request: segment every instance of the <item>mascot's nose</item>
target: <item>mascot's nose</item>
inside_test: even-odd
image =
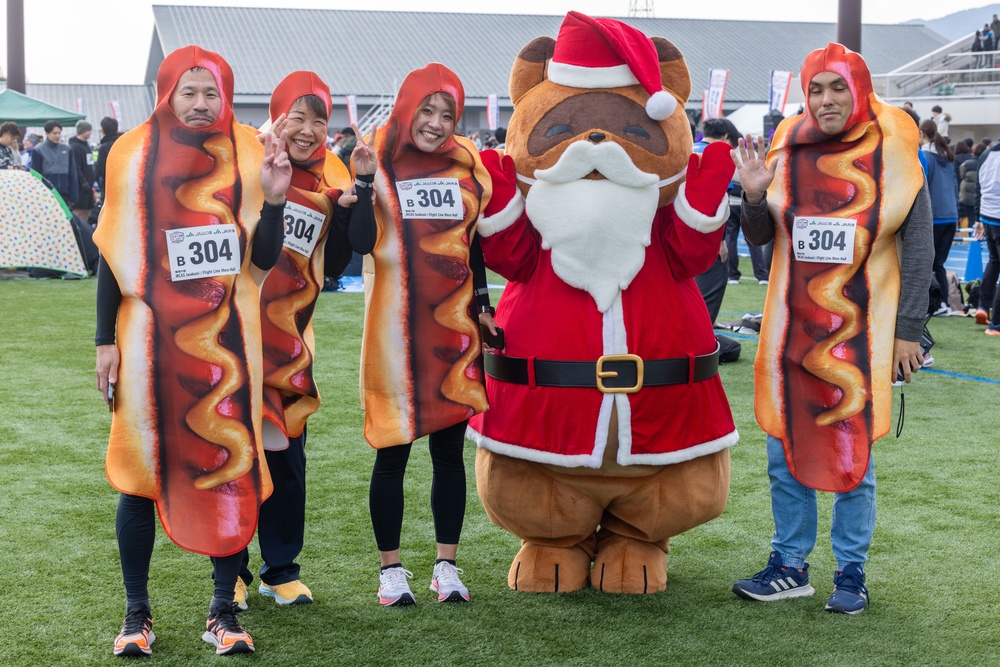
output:
[[[594,132],[590,134],[588,138],[593,142],[596,143],[603,141],[606,137],[605,133]]]

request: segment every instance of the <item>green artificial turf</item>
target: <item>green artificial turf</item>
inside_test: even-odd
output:
[[[742,601],[729,591],[733,581],[757,572],[766,562],[772,529],[763,437],[752,416],[752,363],[757,339],[744,337],[742,359],[721,369],[741,438],[732,452],[732,486],[726,514],[673,540],[667,591],[643,597],[605,595],[591,590],[561,595],[518,594],[506,588],[507,569],[520,541],[488,522],[475,493],[472,445],[467,446],[469,501],[459,560],[473,598],[469,605],[437,605],[427,588],[434,557],[429,498],[430,464],[424,448],[416,446],[408,468],[402,551],[419,605],[403,609],[382,609],[376,599],[378,561],[367,509],[367,486],[374,454],[363,440],[357,385],[363,295],[324,293],[316,310],[317,374],[325,405],[309,422],[308,507],[302,577],[317,597],[313,605],[281,609],[252,590],[242,621],[258,645],[256,655],[222,659],[200,640],[211,592],[209,559],[181,551],[158,532],[150,585],[157,639],[150,664],[365,665],[996,665],[998,602],[997,438],[991,417],[1000,397],[1000,340],[988,337],[968,318],[935,318],[935,365],[905,389],[905,425],[901,439],[889,435],[874,446],[879,486],[879,515],[867,573],[873,606],[859,617],[824,613],[834,567],[827,531],[832,495],[820,494],[820,539],[810,561],[816,596],[767,604]],[[123,616],[124,598],[114,533],[116,495],[103,476],[103,458],[110,418],[96,391],[93,370],[94,280],[69,281],[0,280],[0,566],[0,665],[119,665],[110,648]],[[764,288],[748,281],[728,289],[720,321],[762,309]],[[251,568],[260,566],[254,543]]]

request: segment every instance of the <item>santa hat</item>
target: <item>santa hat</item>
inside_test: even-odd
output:
[[[575,88],[610,88],[640,85],[651,96],[646,104],[646,113],[655,120],[662,121],[672,114],[677,105],[676,98],[663,90],[657,50],[651,40],[640,31],[617,20],[602,18],[596,19],[571,10],[566,16],[559,30],[552,58],[548,66],[548,78],[555,83]]]

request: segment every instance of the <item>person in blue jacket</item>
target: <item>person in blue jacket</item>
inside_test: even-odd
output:
[[[948,315],[952,312],[947,303],[948,289],[947,275],[944,265],[947,260],[955,234],[958,218],[958,183],[954,165],[955,155],[948,143],[937,131],[937,127],[933,120],[924,120],[920,125],[920,136],[926,162],[926,178],[931,199],[933,223],[934,254],[933,269],[934,279],[940,288],[941,299],[939,303],[931,303],[928,311],[936,315]]]

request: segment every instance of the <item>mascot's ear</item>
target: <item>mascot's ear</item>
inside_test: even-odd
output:
[[[523,94],[545,80],[546,67],[554,52],[555,40],[547,35],[533,40],[523,47],[516,59],[510,76],[509,89],[512,102],[516,104]]]
[[[660,37],[651,37],[652,41],[657,49],[663,87],[674,94],[679,101],[681,108],[687,102],[691,92],[691,86],[690,75],[683,57],[679,50],[667,39]]]

